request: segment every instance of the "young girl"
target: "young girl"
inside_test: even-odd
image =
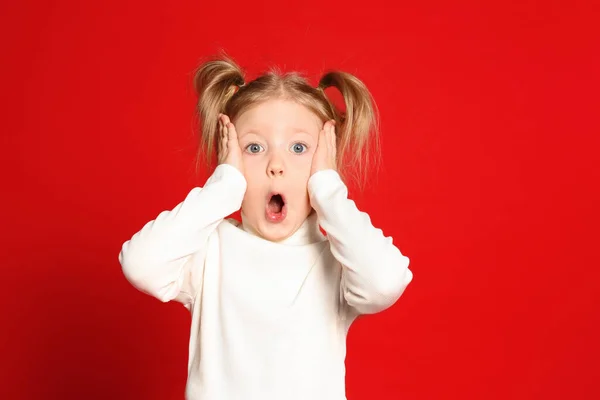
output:
[[[349,162],[358,167],[376,121],[371,95],[361,81],[347,73],[336,71],[323,75],[316,89],[298,74],[270,72],[246,84],[242,70],[228,57],[203,63],[196,76],[204,152],[216,149],[218,165],[203,187],[193,188],[182,202],[170,211],[163,211],[123,245],[119,258],[125,277],[140,290],[165,302],[176,300],[192,313],[186,398],[192,400],[269,399],[345,400],[345,367],[346,337],[350,324],[360,315],[380,312],[396,302],[412,279],[408,258],[350,200],[341,172]],[[344,97],[346,111],[339,112],[323,91],[333,85]],[[241,208],[241,222],[227,217]]]

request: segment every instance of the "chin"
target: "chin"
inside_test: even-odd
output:
[[[276,224],[270,222],[265,220],[260,223],[258,231],[259,233],[264,239],[275,242],[283,241],[293,235],[297,229],[297,226],[291,220],[286,218],[286,220]]]

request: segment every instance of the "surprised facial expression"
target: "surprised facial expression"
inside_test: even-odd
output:
[[[264,102],[245,111],[237,117],[234,123],[242,153],[247,188],[242,205],[242,216],[244,224],[264,239],[277,242],[290,237],[304,222],[312,210],[308,196],[307,187],[313,157],[318,141],[318,136],[322,126],[321,120],[307,108],[293,101],[276,99]]]

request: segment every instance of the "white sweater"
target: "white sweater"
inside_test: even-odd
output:
[[[224,163],[218,166],[203,188],[196,187],[171,211],[163,211],[123,245],[119,258],[125,277],[138,289],[165,302],[177,300],[190,310],[192,318],[190,337],[186,400],[293,400],[345,400],[345,370],[346,336],[350,325],[358,315],[380,312],[395,303],[412,279],[408,260],[382,231],[372,226],[369,216],[357,209],[354,202],[347,197],[347,189],[337,172],[330,170],[317,172],[309,180],[308,189],[314,211],[297,232],[283,242],[275,243],[260,238],[241,223],[226,217],[239,209],[246,189],[245,177],[235,168]],[[319,229],[319,223],[327,235],[323,236]]]

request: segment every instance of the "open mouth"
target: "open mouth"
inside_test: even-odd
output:
[[[284,205],[284,201],[281,195],[280,194],[276,194],[272,196],[271,197],[268,204],[269,210],[270,212],[275,213],[281,213],[282,210]]]
[[[286,207],[285,198],[281,194],[275,193],[271,194],[268,200],[266,209],[267,219],[272,222],[278,222],[282,221],[285,217],[286,213]]]

